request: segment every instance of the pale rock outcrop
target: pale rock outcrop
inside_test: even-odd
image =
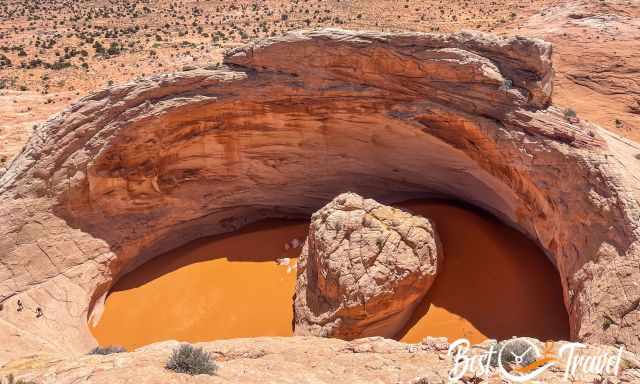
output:
[[[559,269],[573,339],[606,344],[621,343],[634,350],[640,349],[640,185],[640,146],[587,122],[570,123],[552,103],[551,44],[523,37],[504,38],[478,33],[435,34],[354,32],[333,29],[297,32],[258,42],[228,53],[221,71],[198,70],[157,76],[104,89],[83,98],[36,129],[25,148],[0,175],[0,364],[18,356],[52,351],[80,355],[96,345],[86,322],[98,318],[105,294],[122,275],[160,253],[199,237],[233,231],[252,221],[268,217],[307,217],[340,193],[348,190],[388,203],[419,197],[441,196],[462,200],[487,210],[535,240]],[[18,312],[18,299],[25,307]]]
[[[343,193],[312,215],[308,236],[299,259],[294,306],[294,326],[296,335],[309,335],[347,339],[375,336],[394,337],[403,327],[434,281],[443,260],[442,250],[434,225],[429,220],[351,193]]]
[[[219,368],[214,376],[179,374],[164,368],[171,352],[179,343],[173,340],[147,346],[130,353],[73,357],[58,354],[44,353],[15,360],[0,368],[0,378],[12,373],[16,378],[33,381],[40,384],[71,384],[80,383],[103,384],[123,383],[142,384],[175,383],[208,383],[267,384],[300,383],[334,384],[339,383],[368,384],[372,383],[391,384],[506,383],[510,381],[501,379],[500,370],[493,369],[486,375],[480,374],[478,365],[464,373],[463,380],[451,381],[448,375],[453,368],[452,359],[447,356],[449,343],[436,338],[427,338],[418,344],[406,344],[379,337],[345,341],[339,339],[310,337],[264,338],[222,340],[196,344],[211,354]],[[578,368],[568,382],[564,377],[566,366],[566,356],[561,360],[562,364],[546,370],[531,382],[552,384],[575,383],[594,384],[609,383],[613,384],[636,383],[640,380],[640,364],[636,355],[624,351],[618,375],[585,373]],[[611,356],[617,353],[615,348],[608,346],[590,345],[579,350],[585,356],[599,356],[606,352]],[[470,355],[479,355],[486,352],[491,343],[487,342],[474,346]],[[555,356],[563,343],[556,343],[551,352]],[[544,344],[534,341],[538,350],[543,352]]]

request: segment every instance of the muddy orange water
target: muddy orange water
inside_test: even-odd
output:
[[[201,239],[158,257],[123,277],[107,297],[102,317],[92,332],[101,345],[120,345],[131,349],[161,340],[174,339],[193,342],[236,337],[285,336],[292,334],[292,297],[295,281],[295,260],[291,260],[292,267],[277,265],[273,260],[283,257],[297,258],[301,247],[284,247],[295,239],[304,240],[308,223],[270,220],[255,224],[233,234]],[[409,323],[398,338],[407,342],[419,341],[426,336],[447,336],[450,340],[465,337],[476,343],[489,338],[505,339],[515,335],[536,337],[542,340],[568,338],[568,318],[562,303],[562,293],[557,272],[539,248],[515,230],[507,227],[491,216],[473,209],[442,201],[413,201],[398,206],[434,220],[444,248],[445,260],[441,273]]]

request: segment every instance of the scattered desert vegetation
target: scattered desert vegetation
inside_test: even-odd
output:
[[[15,378],[11,373],[4,378],[0,378],[0,384],[36,384],[35,382],[31,381],[26,381],[22,379],[15,379]]]
[[[209,65],[220,60],[222,49],[253,39],[277,36],[292,30],[305,28],[338,27],[384,31],[410,30],[428,32],[454,31],[467,28],[491,31],[507,22],[534,11],[551,0],[522,1],[490,0],[453,0],[449,2],[407,0],[379,1],[303,0],[231,1],[213,0],[193,2],[178,0],[79,0],[8,0],[0,4],[0,88],[21,91],[35,91],[45,94],[57,92],[86,92],[113,82],[117,83],[145,76],[180,69],[187,65]]]

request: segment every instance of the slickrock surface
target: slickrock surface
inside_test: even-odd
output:
[[[556,74],[554,84],[554,104],[574,109],[580,117],[587,119],[634,141],[640,141],[640,5],[637,1],[621,0],[594,1],[586,0],[559,1],[552,6],[544,7],[536,14],[522,21],[505,24],[501,29],[506,33],[537,37],[553,43],[554,49],[553,61]]]
[[[163,368],[173,349],[180,344],[174,340],[148,346],[131,353],[122,353],[103,356],[92,355],[75,358],[64,357],[54,354],[42,354],[17,360],[0,369],[0,375],[14,374],[16,378],[31,380],[43,384],[61,384],[84,383],[100,384],[125,383],[137,384],[178,383],[270,383],[277,384],[312,383],[325,384],[346,383],[363,384],[378,383],[401,384],[450,384],[448,376],[453,364],[447,355],[449,344],[434,337],[417,344],[406,344],[383,338],[368,338],[351,341],[312,337],[291,337],[286,338],[268,338],[236,339],[196,344],[211,354],[219,368],[214,376],[178,374]],[[640,367],[636,356],[626,352],[622,355],[618,376],[587,374],[579,370],[569,377],[580,383],[637,383],[640,378]],[[540,383],[567,383],[563,376],[566,365],[561,358],[561,364],[548,369],[536,378]],[[470,370],[459,383],[501,383],[499,369],[491,369],[490,373],[480,379]],[[599,356],[606,352],[611,356],[617,353],[615,349],[605,346],[590,346],[579,350],[586,356],[590,355]],[[487,342],[474,347],[472,354],[479,355],[486,351],[491,342]],[[556,355],[562,343],[554,344],[550,354]],[[542,343],[534,341],[540,353],[545,348]]]
[[[69,92],[62,92],[56,95],[60,100],[56,103],[49,102],[49,96],[40,94],[35,92],[26,92],[2,90],[0,93],[0,174],[5,171],[12,159],[17,155],[28,140],[34,129],[38,125],[44,122],[49,116],[60,111],[68,105],[73,95]]]
[[[264,217],[307,217],[339,193],[349,190],[386,203],[419,197],[441,196],[459,199],[482,207],[537,241],[560,270],[573,339],[606,344],[619,342],[636,351],[640,346],[640,287],[639,146],[583,120],[571,124],[551,102],[552,84],[551,46],[543,41],[523,38],[503,38],[477,33],[459,33],[454,35],[361,33],[338,30],[296,32],[281,38],[259,42],[227,54],[225,68],[218,71],[198,70],[159,76],[102,90],[84,98],[37,129],[27,145],[0,178],[0,363],[31,353],[57,352],[80,355],[96,344],[88,331],[87,318],[98,318],[106,292],[121,275],[162,252],[203,236],[227,232]]]
[[[312,215],[308,236],[298,262],[294,312],[295,334],[352,339],[371,336],[395,337],[406,323],[419,303],[433,283],[443,260],[442,248],[433,223],[423,217],[413,215],[352,193],[343,193]]]

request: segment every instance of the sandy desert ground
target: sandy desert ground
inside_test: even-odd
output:
[[[507,0],[403,1],[318,1],[164,1],[49,0],[45,1],[11,0],[0,4],[0,166],[7,164],[28,138],[33,127],[87,93],[109,85],[159,73],[220,65],[222,51],[252,39],[280,35],[290,30],[305,28],[336,27],[385,31],[447,32],[468,29],[541,37],[555,43],[556,103],[576,110],[579,115],[633,139],[640,139],[640,48],[640,7],[637,1],[623,0],[602,1],[550,0],[518,1]]]

